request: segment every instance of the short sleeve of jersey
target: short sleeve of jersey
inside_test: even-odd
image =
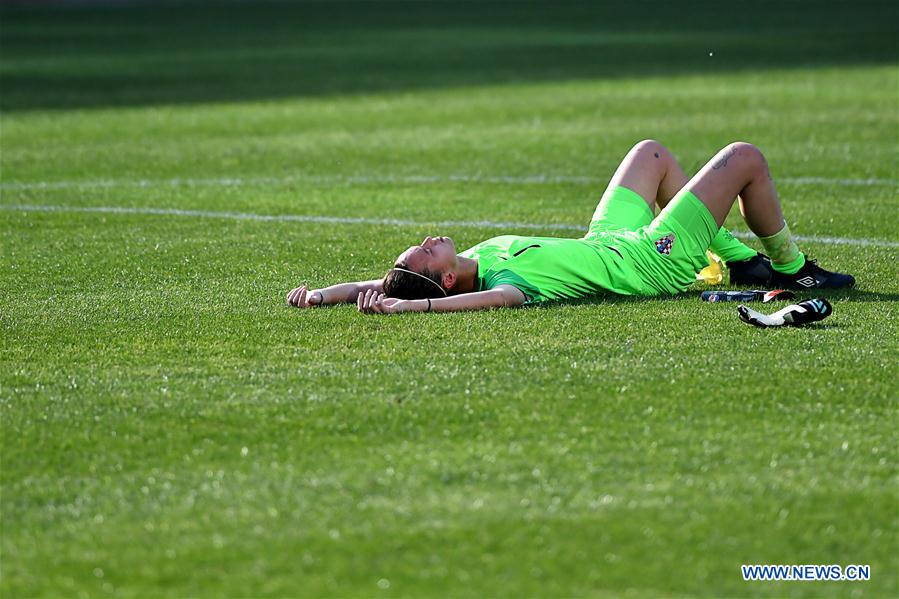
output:
[[[530,281],[514,269],[510,261],[514,259],[515,254],[534,246],[538,242],[537,238],[506,235],[495,237],[484,241],[461,253],[461,256],[478,260],[478,290],[482,291],[492,289],[504,284],[513,286],[519,289],[525,295],[525,304],[535,303],[547,299],[536,284]]]
[[[490,269],[485,273],[482,290],[492,289],[500,285],[507,284],[515,287],[522,291],[526,299],[525,304],[536,303],[544,299],[537,288],[529,283],[522,277],[508,269],[496,266]]]

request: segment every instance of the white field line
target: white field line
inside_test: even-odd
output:
[[[454,228],[503,229],[509,231],[525,229],[546,230],[557,230],[586,232],[587,226],[562,223],[527,223],[507,221],[456,221],[452,220],[438,221],[419,221],[403,219],[301,215],[266,215],[251,213],[175,209],[167,208],[98,206],[90,207],[55,205],[40,205],[22,204],[4,205],[0,204],[0,209],[11,211],[39,212],[124,214],[169,216],[274,222],[288,222],[381,225],[444,228]],[[866,246],[885,248],[899,248],[899,242],[876,239],[813,236],[795,236],[798,241],[835,245]],[[736,237],[744,239],[754,239],[753,233],[743,231],[732,231]]]
[[[357,185],[390,183],[398,184],[480,183],[526,185],[553,184],[608,184],[609,178],[574,175],[544,175],[509,176],[452,174],[448,175],[302,175],[278,177],[247,177],[144,179],[119,179],[44,181],[16,181],[0,182],[0,190],[55,190],[117,188],[198,187],[212,186],[221,187],[266,186],[297,184],[330,184]],[[880,186],[899,187],[899,179],[865,178],[786,177],[777,179],[778,183],[801,186]]]

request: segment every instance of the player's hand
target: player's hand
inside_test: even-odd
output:
[[[391,314],[400,312],[404,300],[386,297],[384,293],[378,293],[373,289],[369,289],[364,292],[360,292],[357,297],[357,307],[360,312],[371,314]]]
[[[287,303],[291,306],[300,308],[313,307],[321,305],[323,298],[322,294],[318,291],[310,291],[305,284],[290,291],[287,295]]]

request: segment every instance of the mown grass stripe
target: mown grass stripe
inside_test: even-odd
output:
[[[425,226],[475,228],[585,231],[587,226],[564,223],[527,223],[508,221],[457,221],[453,220],[433,221],[419,221],[404,219],[358,217],[344,217],[320,215],[268,215],[239,212],[192,210],[144,207],[92,206],[38,205],[28,204],[0,205],[3,210],[34,212],[74,212],[171,216],[278,222],[296,222],[342,224],[356,224],[425,227]],[[796,236],[797,241],[836,245],[867,246],[887,248],[899,247],[899,242],[866,238],[851,238],[814,235],[810,236]],[[750,231],[731,231],[736,237],[746,239],[755,237]]]
[[[42,181],[12,181],[0,183],[0,189],[13,190],[122,188],[185,187],[211,186],[232,187],[263,185],[279,185],[300,183],[321,184],[382,184],[387,183],[404,184],[476,183],[522,185],[559,184],[606,184],[609,178],[580,175],[557,175],[541,174],[514,176],[510,175],[470,175],[462,174],[440,175],[364,175],[302,175],[279,177],[246,177],[143,179],[118,179]],[[899,180],[882,178],[783,177],[778,179],[777,183],[801,186],[899,186]]]

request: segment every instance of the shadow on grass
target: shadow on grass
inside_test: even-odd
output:
[[[811,67],[854,64],[892,64],[899,48],[899,8],[895,2],[825,0],[813,3],[763,2],[750,3],[694,2],[414,2],[389,0],[384,2],[253,2],[47,6],[3,6],[0,15],[3,24],[0,110],[4,111],[253,100],[492,84]]]
[[[589,306],[612,305],[642,304],[648,302],[670,301],[672,300],[681,301],[690,297],[686,294],[667,296],[646,297],[642,296],[628,296],[609,294],[568,300],[554,300],[520,306],[519,309],[530,310],[538,310],[551,309],[564,306]]]
[[[846,290],[834,291],[821,290],[815,291],[803,292],[803,299],[814,297],[821,297],[830,300],[844,300],[854,302],[894,302],[899,301],[899,294],[895,293],[886,293],[855,290]]]
[[[525,305],[515,308],[519,310],[550,310],[565,306],[597,306],[639,304],[652,302],[691,301],[700,302],[698,292],[690,291],[683,294],[651,297],[635,296],[624,296],[611,294],[570,300],[557,300]],[[769,312],[774,312],[790,304],[815,297],[822,297],[831,301],[842,300],[857,302],[899,302],[899,294],[849,290],[818,290],[806,292],[797,292],[797,297],[793,300],[776,301],[769,304],[754,303],[757,309],[765,310],[760,306],[770,306]],[[840,328],[840,325],[827,322],[803,325],[803,328],[817,329]],[[740,302],[711,303],[710,306],[735,308]],[[338,308],[347,304],[325,305],[318,309]],[[419,312],[408,312],[401,315],[421,314]],[[295,309],[288,306],[284,306],[289,309]]]
[[[701,302],[700,291],[689,291],[682,294],[675,295],[648,297],[635,297],[631,296],[607,295],[583,298],[575,300],[568,300],[552,301],[522,306],[521,309],[549,309],[554,307],[563,306],[626,304],[636,304],[648,302],[673,301],[690,301]],[[899,301],[899,293],[885,293],[855,290],[832,290],[820,289],[807,291],[797,291],[797,297],[792,300],[775,301],[769,304],[753,303],[754,306],[771,306],[773,312],[790,304],[817,297],[824,298],[830,301],[837,301],[844,300],[854,302],[894,302]],[[721,302],[712,305],[719,306],[730,306],[734,308],[741,302]]]

